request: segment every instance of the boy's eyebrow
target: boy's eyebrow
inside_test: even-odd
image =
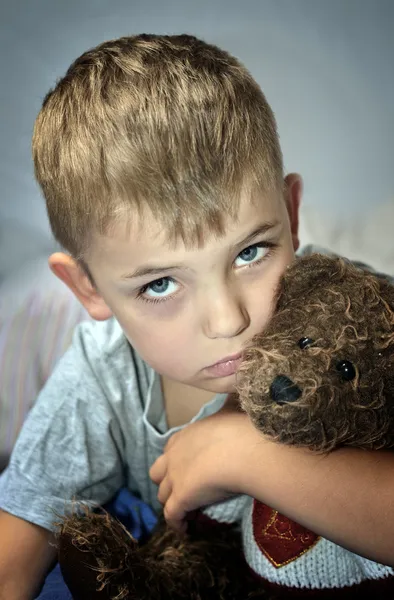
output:
[[[146,275],[161,275],[169,271],[173,271],[177,269],[186,269],[190,271],[190,269],[184,265],[174,265],[171,267],[143,267],[145,266],[140,267],[131,273],[127,273],[121,276],[121,279],[137,279],[137,277],[143,277]]]
[[[175,265],[167,267],[161,267],[159,266],[155,267],[143,266],[139,267],[134,271],[130,273],[122,275],[120,279],[124,279],[131,280],[129,279],[139,278],[148,275],[156,275],[161,274],[178,269],[182,269],[191,270],[190,268],[184,265]]]
[[[185,265],[174,265],[165,267],[155,266],[146,266],[142,265],[132,272],[121,275],[121,280],[126,279],[128,280],[142,277],[148,275],[154,276],[178,269],[191,270],[190,268]],[[264,234],[271,229],[275,228],[280,223],[277,221],[273,222],[264,223],[260,225],[238,243],[236,245],[240,246],[249,244],[252,241],[259,235]]]
[[[276,221],[272,222],[267,222],[260,225],[238,243],[237,245],[244,245],[249,243],[253,241],[257,236],[265,234],[268,231],[278,226],[279,222],[280,221]]]

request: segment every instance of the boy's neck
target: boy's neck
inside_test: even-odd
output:
[[[215,397],[216,393],[189,386],[183,383],[177,382],[162,376],[161,379],[161,384],[167,421],[168,427],[171,428],[187,423],[198,413],[202,406]]]

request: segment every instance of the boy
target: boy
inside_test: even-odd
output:
[[[274,117],[262,93],[247,71],[229,54],[189,36],[139,36],[107,42],[80,57],[45,100],[35,125],[33,148],[36,174],[46,199],[52,230],[65,251],[50,256],[50,267],[68,285],[98,324],[79,327],[72,345],[41,394],[25,424],[0,487],[0,600],[24,600],[32,598],[55,554],[49,543],[55,513],[64,513],[73,497],[103,505],[125,484],[157,509],[163,502],[167,521],[180,528],[186,512],[237,493],[253,495],[318,533],[384,563],[394,564],[394,528],[391,516],[394,493],[394,460],[390,454],[340,450],[325,458],[264,441],[245,417],[225,401],[233,389],[242,346],[268,323],[277,282],[298,248],[298,211],[302,186],[298,175],[284,176]]]

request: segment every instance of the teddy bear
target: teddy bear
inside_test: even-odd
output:
[[[394,288],[387,279],[357,268],[343,259],[314,254],[299,260],[293,268],[288,269],[279,289],[276,305],[276,312],[266,330],[255,338],[244,353],[237,386],[241,404],[259,430],[278,442],[307,448],[320,452],[326,452],[345,445],[368,449],[391,448],[394,444]]]
[[[323,455],[343,446],[377,450],[393,448],[394,444],[394,287],[388,280],[338,257],[312,254],[297,259],[287,268],[278,285],[269,325],[247,345],[237,377],[237,390],[240,406],[263,436],[277,443],[298,446]],[[59,563],[65,580],[75,600],[211,600],[231,600],[321,597],[326,598],[375,596],[384,599],[394,598],[394,569],[359,556],[296,523],[275,509],[247,496],[239,496],[200,510],[189,522],[186,535],[170,530],[162,518],[149,540],[139,544],[119,522],[104,511],[80,510],[63,518],[59,525],[57,537]]]

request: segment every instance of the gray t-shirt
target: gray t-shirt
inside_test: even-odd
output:
[[[0,478],[0,508],[14,515],[51,530],[55,520],[73,507],[73,499],[104,505],[121,487],[126,486],[157,510],[161,507],[156,496],[158,487],[149,479],[149,468],[161,453],[169,437],[182,427],[168,429],[165,413],[160,378],[138,355],[129,344],[116,320],[112,319],[104,322],[86,322],[77,327],[71,346],[59,363],[43,389],[25,422],[13,452],[9,466]],[[215,413],[224,405],[226,394],[219,395],[202,407],[192,422]],[[308,254],[317,248],[307,247],[300,254]]]
[[[28,416],[15,446],[9,466],[0,480],[0,508],[12,514],[51,530],[56,517],[72,507],[72,498],[105,504],[123,485],[140,495],[143,500],[158,510],[157,487],[148,476],[149,468],[161,453],[170,435],[180,428],[168,430],[159,376],[138,355],[131,347],[114,318],[104,322],[86,322],[77,327],[71,346],[59,362]],[[200,410],[192,421],[211,415],[222,407],[227,395],[217,396]]]

